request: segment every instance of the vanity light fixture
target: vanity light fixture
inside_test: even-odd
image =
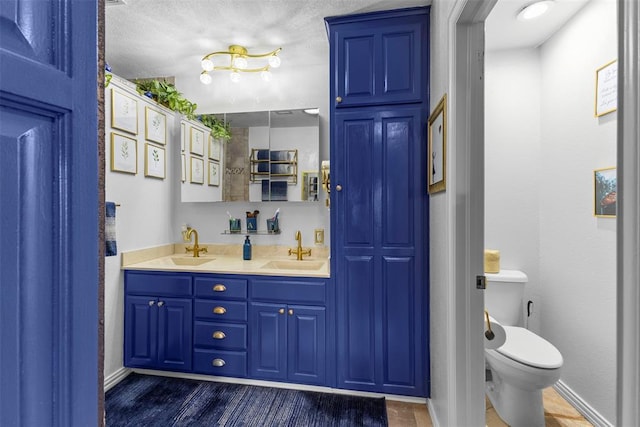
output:
[[[525,7],[518,13],[517,18],[518,20],[525,21],[531,20],[541,16],[541,15],[545,14],[554,3],[554,0],[542,0],[530,4]]]
[[[270,52],[262,54],[250,54],[245,47],[238,45],[230,45],[227,51],[220,51],[209,53],[202,58],[201,63],[203,70],[200,75],[200,81],[205,84],[211,84],[212,78],[209,72],[214,71],[231,71],[230,76],[231,81],[235,83],[241,80],[241,72],[259,72],[264,81],[270,81],[272,76],[270,69],[279,67],[281,63],[281,59],[277,56],[283,48],[278,48]],[[228,56],[228,64],[218,65],[214,64],[214,56]]]

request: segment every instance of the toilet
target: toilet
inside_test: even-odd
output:
[[[551,343],[525,328],[520,327],[523,308],[524,287],[527,281],[526,273],[514,270],[502,270],[494,274],[486,273],[485,307],[491,317],[503,327],[506,339],[503,345],[495,349],[485,349],[485,356],[487,367],[490,371],[486,384],[486,392],[498,415],[509,425],[514,427],[545,426],[542,396],[542,390],[552,385],[559,380],[563,363],[562,355]]]

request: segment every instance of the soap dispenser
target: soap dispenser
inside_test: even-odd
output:
[[[252,253],[252,249],[250,239],[248,235],[247,234],[243,247],[243,259],[246,260],[251,260]]]

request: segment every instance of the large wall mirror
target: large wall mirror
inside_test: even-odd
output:
[[[225,142],[215,141],[206,134],[205,153],[207,167],[203,167],[205,177],[201,178],[196,168],[201,167],[197,152],[193,161],[191,150],[191,135],[197,127],[195,123],[185,122],[181,123],[185,150],[181,153],[183,170],[181,196],[183,202],[209,202],[214,201],[235,202],[261,202],[266,201],[311,202],[320,200],[319,171],[319,120],[317,108],[306,109],[248,112],[219,114],[219,118],[230,124],[232,138]],[[191,179],[195,170],[196,180]]]

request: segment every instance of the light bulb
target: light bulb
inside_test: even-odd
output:
[[[206,71],[200,74],[200,80],[202,83],[207,85],[211,83],[212,82],[212,78]]]
[[[231,81],[235,83],[239,82],[241,78],[240,73],[236,72],[238,71],[233,71],[230,75],[230,77]]]
[[[272,77],[272,73],[270,71],[266,70],[265,70],[261,72],[261,77],[263,81],[267,82],[271,81]]]
[[[213,62],[210,59],[206,58],[201,61],[201,65],[202,67],[205,71],[209,71],[213,70],[214,66]]]
[[[246,68],[248,64],[246,59],[242,57],[236,57],[234,61],[234,66],[239,69],[244,69]]]
[[[269,58],[269,65],[274,68],[278,68],[281,64],[281,61],[279,57],[277,56],[272,56],[270,57]]]

